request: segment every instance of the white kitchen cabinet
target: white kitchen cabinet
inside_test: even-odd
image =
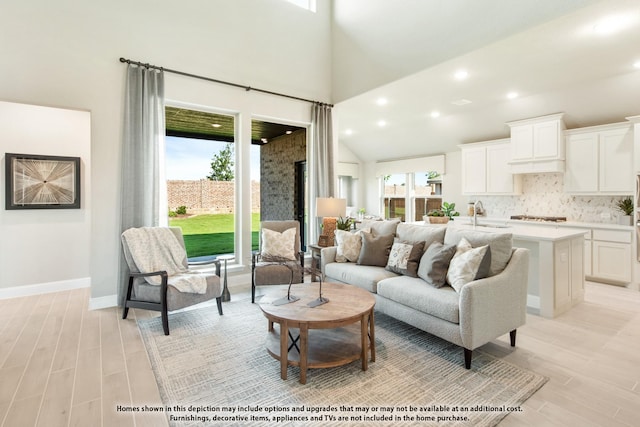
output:
[[[607,230],[593,229],[592,252],[592,278],[619,283],[627,283],[631,282],[632,274],[632,253],[631,249],[632,237],[632,232],[624,230]]]
[[[564,141],[563,132],[565,128],[562,119],[563,113],[506,123],[511,127],[511,153],[510,168],[513,173],[560,172],[564,172]]]
[[[512,195],[521,193],[521,177],[513,175],[509,170],[508,166],[511,150],[509,139],[501,139],[503,140],[488,141],[480,143],[466,144],[461,146],[462,172],[462,193],[469,195]]]
[[[624,195],[633,194],[634,190],[633,155],[633,137],[630,123],[617,124],[578,129],[567,132],[566,141],[566,157],[565,192],[575,194],[617,194]]]

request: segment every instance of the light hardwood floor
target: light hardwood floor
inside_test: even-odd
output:
[[[144,310],[131,310],[127,320],[120,320],[121,312],[116,308],[88,311],[89,289],[76,290],[0,301],[0,426],[167,426],[162,414],[117,412],[116,405],[152,406],[161,404],[155,380],[136,325],[136,317],[158,315]],[[611,286],[589,283],[587,287],[586,301],[567,314],[551,320],[529,314],[527,325],[518,330],[518,341],[515,351],[508,346],[508,335],[482,348],[513,363],[549,377],[549,382],[524,404],[524,411],[508,415],[500,426],[638,426],[640,418],[640,293]],[[247,280],[245,276],[232,277],[232,285]],[[239,286],[231,291],[246,294],[246,287]]]

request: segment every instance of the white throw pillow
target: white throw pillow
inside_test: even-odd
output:
[[[357,262],[362,246],[362,242],[361,231],[370,231],[370,228],[358,230],[357,232],[353,233],[343,230],[336,230],[334,231],[337,248],[336,253],[336,262]]]
[[[296,260],[295,249],[296,227],[285,230],[282,233],[265,228],[262,229],[261,250],[261,256],[266,259],[271,258],[287,260]]]
[[[451,261],[447,273],[447,281],[458,293],[461,292],[463,286],[475,280],[488,276],[491,259],[491,253],[488,245],[475,248],[463,237],[457,245],[456,252]]]

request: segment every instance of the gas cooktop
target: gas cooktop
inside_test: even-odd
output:
[[[541,216],[518,215],[514,215],[509,218],[515,220],[531,221],[544,222],[566,222],[568,218],[564,217]]]

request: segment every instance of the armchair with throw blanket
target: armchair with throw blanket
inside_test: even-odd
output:
[[[127,318],[129,307],[160,311],[165,335],[169,335],[168,312],[176,310],[216,298],[218,311],[222,315],[221,295],[223,290],[220,281],[220,262],[215,260],[215,273],[189,270],[188,262],[181,229],[177,227],[142,227],[140,228],[131,228],[122,233],[121,238],[125,260],[130,270],[126,297],[123,310],[123,319]]]

